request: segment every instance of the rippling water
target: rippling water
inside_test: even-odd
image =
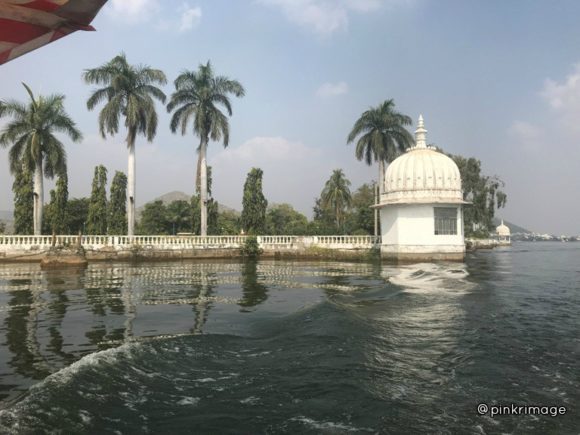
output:
[[[189,263],[117,264],[93,264],[83,272],[41,272],[37,265],[0,265],[0,393],[4,404],[0,416],[1,433],[34,433],[61,430],[65,433],[476,433],[578,433],[580,396],[580,243],[519,243],[510,247],[470,254],[465,264],[445,263],[398,266],[328,262]],[[565,406],[568,413],[558,416],[478,416],[476,408],[478,403]]]

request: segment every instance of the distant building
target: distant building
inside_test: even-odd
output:
[[[422,117],[420,115],[416,132],[416,145],[391,163],[385,172],[384,183],[379,203],[382,235],[381,256],[386,259],[415,261],[444,260],[464,260],[465,250],[462,206],[466,203],[463,199],[461,180],[459,169],[452,159],[426,144],[426,131]]]
[[[511,244],[511,232],[508,226],[505,225],[503,219],[502,219],[500,225],[496,227],[496,236],[500,243],[503,244]]]

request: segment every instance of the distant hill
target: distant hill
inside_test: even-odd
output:
[[[513,234],[514,233],[526,233],[531,234],[532,232],[524,228],[510,222],[504,219],[504,224],[510,228],[510,232]],[[501,223],[501,218],[495,217],[494,217],[493,221],[493,225],[498,227]]]
[[[191,200],[191,196],[183,192],[179,191],[172,191],[154,199],[148,202],[154,202],[160,200],[162,201],[164,205],[167,205],[174,201],[183,200],[188,202]],[[218,212],[230,212],[240,216],[240,212],[230,207],[226,206],[218,202]],[[142,212],[144,209],[145,205],[137,208],[136,211],[136,216],[139,221]]]

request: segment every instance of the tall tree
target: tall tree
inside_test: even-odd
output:
[[[346,218],[346,222],[347,230],[349,234],[371,235],[373,232],[373,210],[371,207],[374,203],[374,186],[370,184],[365,183],[355,191],[352,195],[351,209]]]
[[[127,132],[126,142],[128,150],[128,210],[127,214],[128,226],[128,234],[133,236],[135,224],[135,193],[136,187],[135,148],[136,135],[142,133],[150,143],[156,134],[158,120],[155,105],[154,98],[165,104],[166,96],[155,84],[167,84],[166,75],[160,70],[141,65],[135,66],[128,63],[124,54],[122,53],[105,64],[97,68],[86,70],[83,74],[84,81],[88,84],[104,85],[104,87],[95,90],[87,102],[88,109],[93,110],[99,103],[107,101],[99,115],[99,127],[101,135],[104,139],[107,133],[114,136],[119,130],[119,122],[122,115]]]
[[[471,202],[472,204],[464,207],[464,227],[466,236],[477,236],[488,237],[489,233],[492,229],[493,218],[497,209],[504,207],[507,201],[507,196],[501,189],[504,185],[503,181],[496,176],[487,176],[481,173],[481,161],[475,158],[467,158],[457,155],[450,155],[457,165],[459,169],[461,177],[464,200]]]
[[[323,205],[323,200],[319,197],[315,199],[315,204],[313,208],[313,220],[309,224],[309,234],[318,235],[331,235],[336,233],[335,219],[333,216],[333,212],[327,205]]]
[[[66,172],[59,174],[56,186],[53,215],[52,216],[51,229],[57,234],[64,234],[68,233],[68,218],[67,214],[68,192],[68,177]]]
[[[34,173],[33,206],[34,235],[40,235],[42,230],[42,217],[44,201],[44,192],[43,185],[45,176],[51,180],[55,174],[66,172],[66,154],[63,143],[56,137],[54,133],[62,133],[67,135],[75,142],[82,140],[82,136],[70,117],[66,114],[63,103],[65,97],[61,95],[40,96],[36,99],[28,86],[23,84],[30,98],[28,106],[16,101],[5,102],[0,109],[0,116],[10,115],[13,119],[7,124],[0,135],[0,146],[5,147],[12,145],[9,152],[10,172],[16,175],[23,164],[28,170]]]
[[[33,186],[32,173],[27,169],[25,165],[17,165],[12,188],[14,195],[14,230],[15,234],[25,235],[33,233],[34,227],[33,213],[34,203]]]
[[[262,181],[263,171],[258,168],[252,168],[248,174],[244,185],[243,198],[243,208],[241,216],[242,227],[247,233],[254,234],[263,234],[266,228],[266,211],[268,203],[263,194],[262,189]]]
[[[351,196],[350,187],[351,183],[345,176],[342,169],[335,169],[326,183],[321,194],[322,206],[332,210],[335,218],[336,229],[340,230],[347,207],[349,207],[351,203]]]
[[[223,141],[223,146],[227,147],[229,143],[229,124],[228,117],[219,109],[225,109],[229,117],[232,115],[232,107],[228,95],[232,94],[239,98],[245,95],[245,90],[239,82],[223,76],[215,76],[209,60],[206,65],[199,65],[198,71],[186,71],[179,75],[174,82],[175,90],[167,106],[168,113],[176,110],[171,119],[170,127],[174,134],[179,128],[182,135],[185,135],[190,120],[193,126],[193,133],[200,138],[197,176],[200,186],[200,206],[201,236],[207,235],[207,203],[208,199],[207,182],[207,164],[206,157],[207,147],[210,139],[214,141]]]
[[[89,204],[87,224],[87,234],[102,235],[107,234],[107,197],[106,193],[107,173],[107,169],[102,165],[95,167],[92,185],[92,190]]]
[[[56,208],[56,193],[53,188],[49,193],[49,199],[50,197],[49,203],[44,205],[43,210],[42,234],[49,234],[53,233],[54,229],[53,225],[54,217],[54,211]]]
[[[126,204],[127,176],[122,172],[116,171],[112,181],[110,192],[110,199],[108,209],[108,234],[115,235],[123,235],[127,233],[127,213]]]
[[[384,179],[385,163],[390,163],[402,152],[414,143],[413,136],[404,127],[412,124],[411,118],[395,110],[395,103],[391,98],[377,106],[367,109],[356,121],[347,139],[348,144],[356,141],[355,157],[359,160],[364,160],[369,166],[374,161],[378,162],[379,170],[379,190],[381,194],[384,189]]]
[[[69,200],[67,204],[67,225],[68,229],[71,234],[78,234],[79,232],[86,233],[86,224],[88,219],[89,199],[87,198],[74,198]]]

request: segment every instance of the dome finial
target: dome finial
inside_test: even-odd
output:
[[[424,127],[424,122],[423,117],[424,116],[420,115],[419,116],[417,127],[415,134],[416,148],[427,148],[426,141],[426,135],[427,131]]]

